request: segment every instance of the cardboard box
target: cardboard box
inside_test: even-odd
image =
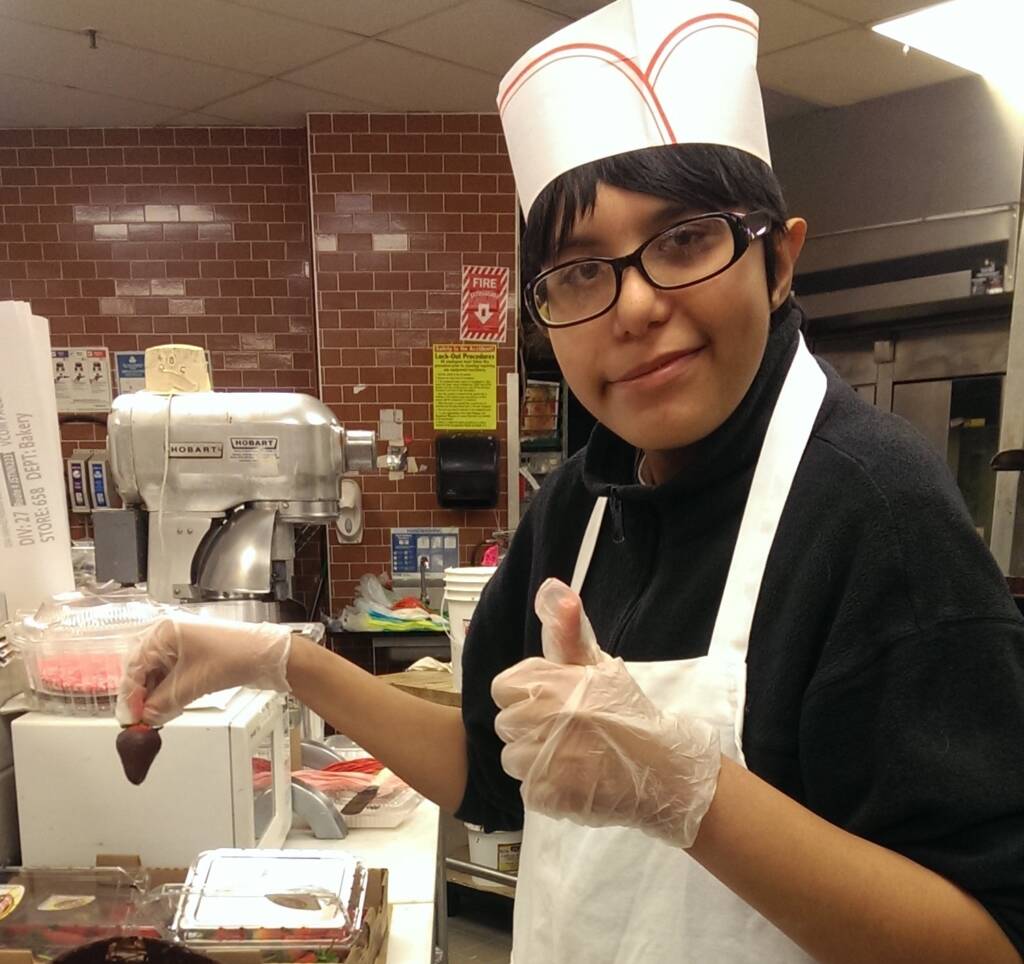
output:
[[[388,873],[386,869],[369,868],[367,872],[367,888],[363,926],[354,944],[345,955],[337,955],[343,964],[386,964],[391,911],[388,901]],[[234,947],[226,944],[222,947],[194,947],[193,949],[223,964],[264,964],[269,960],[285,960],[290,953],[298,949],[296,944],[286,951],[280,948],[266,949],[240,946]],[[187,868],[142,868],[139,858],[133,855],[104,855],[96,860],[97,867],[121,867],[128,870],[145,869],[152,889],[164,884],[183,883],[187,875]],[[0,964],[41,964],[27,948],[0,948]],[[315,954],[318,948],[311,946],[309,950]]]

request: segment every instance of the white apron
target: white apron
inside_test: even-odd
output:
[[[787,964],[813,961],[796,944],[681,850],[629,828],[589,828],[527,810],[515,905],[513,964]],[[752,482],[707,656],[687,660],[626,663],[631,675],[655,705],[665,712],[701,717],[719,728],[722,752],[743,765],[742,736],[746,689],[746,657],[751,626],[769,551],[797,469],[825,393],[826,378],[801,339],[772,416]],[[583,585],[607,501],[599,498],[583,539],[571,585],[578,592]]]

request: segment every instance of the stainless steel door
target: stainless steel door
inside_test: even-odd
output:
[[[987,463],[998,447],[1002,387],[1007,361],[1009,319],[975,323],[888,330],[885,334],[827,336],[811,340],[814,351],[834,366],[839,374],[863,397],[881,409],[898,414],[912,423],[946,460],[959,486],[980,534],[990,539],[995,478]]]
[[[912,382],[893,384],[892,411],[911,422],[937,450],[943,458],[947,457],[949,435],[952,380]]]

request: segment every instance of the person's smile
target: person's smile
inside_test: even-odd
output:
[[[706,346],[702,345],[691,348],[665,352],[637,365],[620,375],[609,379],[610,385],[619,390],[634,391],[643,391],[659,388],[681,376],[690,372],[701,356]]]

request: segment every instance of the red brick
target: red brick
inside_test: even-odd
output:
[[[193,147],[195,163],[201,165],[224,165],[230,163],[230,153],[228,147],[219,146],[215,147]]]
[[[425,179],[425,190],[432,193],[456,193],[462,191],[462,175],[457,173],[442,173],[440,174],[430,174]]]
[[[444,194],[417,194],[409,196],[409,211],[414,212],[439,212],[444,210]]]
[[[219,166],[211,169],[212,175],[212,182],[215,184],[244,184],[247,180],[245,169],[241,167],[223,166]]]
[[[174,133],[173,142],[177,145],[210,145],[210,130],[207,128],[174,128]]]
[[[187,183],[191,185],[208,184],[213,182],[213,172],[215,169],[208,166],[181,166],[176,169],[176,176],[179,183]],[[194,195],[194,188],[190,188],[190,200]],[[219,166],[216,170],[223,170]]]
[[[68,136],[69,132],[65,129],[35,129],[33,132],[33,142],[38,146],[63,146],[67,145],[69,140]]]
[[[201,204],[222,204],[231,202],[230,187],[226,185],[198,185],[195,189],[195,202]]]
[[[23,204],[29,204],[52,205],[55,201],[55,195],[54,188],[50,186],[23,186],[20,190],[20,199]]]
[[[468,232],[493,233],[498,231],[498,216],[494,214],[462,214],[463,229]],[[514,236],[514,225],[510,232]]]
[[[484,170],[482,164],[486,156],[482,156],[474,154],[446,154],[444,158],[444,170],[447,172],[453,172],[476,173]]]
[[[27,185],[34,185],[36,182],[36,173],[33,168],[25,167],[8,167],[0,170],[0,183],[8,186]]]
[[[281,144],[282,140],[282,130],[271,128],[247,128],[245,141],[246,145],[255,146],[277,146]]]
[[[52,165],[53,161],[53,151],[48,147],[23,148],[17,151],[17,158],[18,164],[25,167],[44,166]]]
[[[443,117],[443,130],[446,132],[477,132],[480,128],[480,115],[467,113],[465,114],[445,114]]]
[[[464,134],[462,137],[462,145],[461,149],[463,153],[484,154],[494,154],[498,152],[499,148],[499,141],[496,135],[490,134]]]
[[[371,114],[369,118],[370,124],[369,129],[374,132],[401,133],[406,131],[406,115],[402,114]]]
[[[434,154],[411,154],[406,156],[407,170],[411,173],[433,173],[443,171],[444,161],[444,155],[439,153]]]
[[[390,256],[391,262],[391,266],[394,270],[405,271],[423,271],[426,267],[426,254],[423,252],[392,252]]]
[[[62,167],[55,167],[51,168],[39,169],[37,172],[37,184],[68,185],[71,183],[71,177],[70,168]]]
[[[229,163],[233,165],[242,166],[250,165],[254,164],[259,165],[263,164],[265,160],[265,148],[256,146],[258,147],[244,146],[246,147],[234,147],[229,150]]]
[[[441,132],[443,128],[443,119],[441,115],[429,113],[411,113],[406,115],[407,129],[410,133],[417,132],[430,133],[437,132]]]
[[[210,143],[214,145],[237,145],[244,144],[245,140],[245,132],[244,128],[227,127],[222,128],[214,128],[210,129]]]
[[[409,210],[409,196],[404,194],[376,194],[373,199],[373,210],[376,212],[405,212]]]
[[[480,236],[481,245],[480,250],[484,252],[514,252],[516,249],[514,234],[485,234]]]
[[[392,304],[395,309],[419,310],[427,308],[427,293],[420,291],[404,291],[402,292],[394,292],[392,296]]]
[[[7,147],[31,147],[34,143],[32,130],[24,129],[0,129],[0,146]]]
[[[408,166],[406,156],[401,154],[376,154],[371,156],[371,166],[370,168],[373,173],[404,173],[408,170]]]
[[[290,290],[288,278],[271,278],[252,279],[253,295],[259,297],[273,297],[280,298],[293,296]],[[294,296],[304,298],[308,296],[309,292],[308,288]]]
[[[386,271],[391,268],[391,259],[390,254],[386,252],[367,251],[356,253],[354,266],[356,271],[363,272],[377,272]]]

